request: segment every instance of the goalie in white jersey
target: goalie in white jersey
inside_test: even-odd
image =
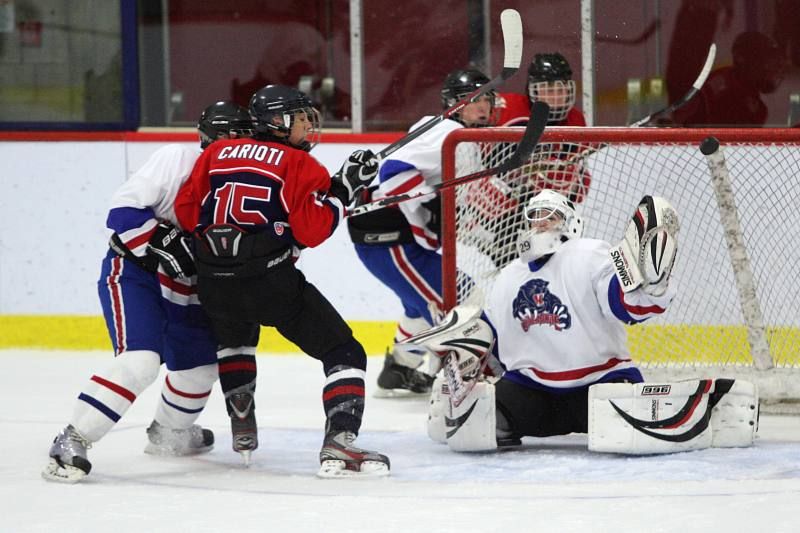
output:
[[[429,435],[458,451],[480,451],[520,443],[523,436],[541,437],[589,432],[590,450],[629,453],[660,453],[712,446],[713,412],[724,411],[713,445],[749,445],[754,435],[757,399],[751,384],[722,380],[695,380],[649,388],[630,356],[624,324],[636,324],[663,313],[677,293],[669,281],[677,250],[678,219],[674,208],[663,198],[647,196],[642,199],[620,245],[613,247],[606,242],[582,237],[582,222],[570,202],[559,193],[545,189],[530,200],[524,212],[531,228],[518,240],[519,258],[502,269],[488,296],[485,309],[456,308],[442,325],[408,341],[425,346],[443,357],[444,372],[435,385],[429,420]],[[505,370],[497,381],[482,379],[481,371],[490,350]]]

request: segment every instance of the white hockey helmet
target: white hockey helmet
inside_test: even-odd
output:
[[[530,222],[530,228],[520,235],[517,246],[520,258],[523,262],[528,263],[546,255],[554,253],[565,240],[580,237],[583,232],[583,221],[577,214],[573,205],[564,195],[546,188],[531,198],[525,208],[524,214],[526,219]]]

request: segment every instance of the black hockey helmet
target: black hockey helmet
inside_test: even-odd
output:
[[[572,69],[564,56],[556,52],[554,53],[548,53],[536,54],[529,66],[528,71],[529,82],[548,82],[560,80],[566,81],[572,79]]]
[[[443,108],[446,109],[453,106],[462,98],[490,81],[488,77],[480,71],[473,69],[460,69],[452,72],[447,76],[441,90],[441,99]]]
[[[296,113],[305,113],[313,125],[313,135],[318,137],[321,128],[320,117],[311,100],[306,94],[295,88],[281,85],[268,85],[256,91],[249,102],[249,111],[255,122],[256,136],[264,135],[280,142],[289,143],[289,138]],[[295,146],[308,152],[316,142],[303,141],[300,145]]]
[[[227,137],[250,136],[253,132],[253,121],[246,108],[229,101],[218,101],[203,110],[198,121],[197,128],[199,132],[201,141],[201,148],[205,148],[219,138]]]
[[[548,119],[548,124],[552,125],[561,123],[565,119],[575,103],[576,91],[575,82],[572,78],[572,70],[566,59],[559,52],[536,54],[528,69],[527,91],[531,103],[541,100],[546,101],[550,107]]]

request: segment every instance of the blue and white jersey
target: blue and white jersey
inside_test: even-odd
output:
[[[197,146],[189,147],[181,144],[168,144],[157,150],[144,165],[116,190],[111,200],[111,205],[106,224],[108,229],[117,233],[124,244],[137,256],[144,257],[147,252],[147,244],[154,232],[159,220],[166,220],[180,228],[174,209],[176,195],[182,184],[188,179],[195,162],[203,151]],[[157,277],[161,286],[161,293],[164,298],[178,305],[199,304],[194,286],[196,281],[194,277],[189,280],[170,279],[159,265]]]
[[[465,127],[455,120],[445,119],[428,131],[399,149],[381,163],[379,170],[379,188],[372,196],[375,200],[390,196],[408,193],[414,194],[432,192],[434,186],[442,182],[442,146],[447,135],[453,131]],[[408,221],[417,244],[427,249],[434,250],[440,248],[439,235],[429,227],[431,212],[421,205],[435,197],[431,196],[403,202],[397,205]],[[458,146],[459,156],[456,162],[465,161],[480,161],[476,143],[462,143]],[[434,117],[426,115],[410,128],[410,133]],[[475,151],[474,157],[462,157],[461,154],[467,150]],[[473,170],[457,168],[458,176]]]
[[[549,258],[528,263],[517,260],[503,268],[490,292],[484,314],[496,332],[498,358],[508,372],[505,377],[533,387],[551,389],[570,389],[618,378],[625,378],[634,382],[643,380],[630,357],[624,324],[634,324],[663,313],[676,293],[672,287],[662,296],[654,297],[639,289],[626,293],[622,292],[611,263],[608,243],[593,239],[579,238],[567,241]]]

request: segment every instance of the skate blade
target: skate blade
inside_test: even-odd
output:
[[[251,450],[240,450],[239,452],[242,458],[243,462],[243,463],[246,468],[250,466],[251,462]]]
[[[344,461],[338,460],[327,460],[322,462],[319,470],[317,476],[324,479],[351,478],[367,478],[384,477],[389,475],[390,471],[389,467],[385,463],[374,461],[365,461],[361,463],[359,471],[347,469]]]
[[[42,470],[41,475],[44,480],[57,482],[73,484],[78,482],[87,476],[87,473],[80,469],[70,465],[60,466],[56,460],[51,458],[49,464]]]
[[[431,396],[431,391],[423,392],[414,392],[407,389],[385,389],[378,386],[373,395],[373,397],[378,398],[408,399],[427,399]]]
[[[206,446],[195,448],[178,448],[150,443],[148,443],[144,449],[144,453],[157,456],[170,456],[174,457],[185,456],[190,456],[202,454],[210,452],[213,448],[213,445]]]

